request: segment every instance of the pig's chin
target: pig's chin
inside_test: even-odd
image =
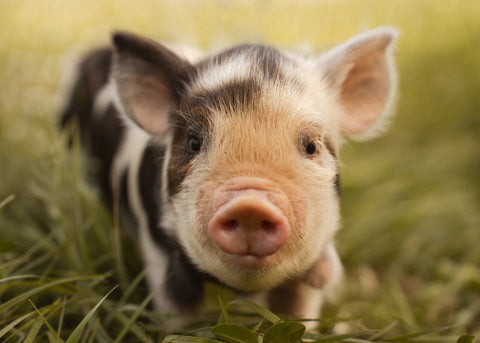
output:
[[[221,259],[223,266],[211,274],[225,284],[238,290],[247,292],[258,291],[271,288],[277,286],[290,277],[293,271],[287,272],[278,257],[274,255],[268,256],[257,256],[249,254],[238,255],[228,254],[224,254]]]

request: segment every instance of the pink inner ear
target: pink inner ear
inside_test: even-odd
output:
[[[374,124],[384,111],[387,105],[391,88],[391,78],[386,56],[385,50],[392,39],[388,36],[382,36],[369,42],[365,43],[354,51],[352,56],[347,56],[345,61],[339,67],[349,69],[340,88],[340,101],[345,111],[344,115],[341,122],[343,132],[347,134],[359,134],[364,132]]]
[[[131,115],[135,122],[146,131],[152,134],[160,134],[166,132],[168,129],[168,115],[170,99],[170,92],[164,84],[153,77],[146,77],[142,79],[138,79],[130,85],[131,88],[129,94],[126,94],[131,113]]]
[[[143,99],[143,97],[136,101],[133,110],[135,119],[142,128],[148,132],[152,134],[160,134],[166,132],[168,128],[168,107],[164,105],[152,103],[149,99]]]

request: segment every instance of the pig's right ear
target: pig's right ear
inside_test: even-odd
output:
[[[114,58],[112,71],[113,81],[116,88],[117,98],[117,103],[125,113],[129,117],[142,128],[150,134],[159,134],[168,130],[168,115],[170,107],[179,93],[179,88],[193,66],[165,47],[153,41],[128,33],[117,33],[113,35]]]
[[[329,51],[320,58],[320,67],[326,80],[335,93],[341,108],[340,118],[340,129],[343,134],[360,139],[370,137],[385,127],[385,119],[391,111],[392,104],[396,91],[396,75],[393,60],[393,47],[399,32],[395,28],[383,27],[357,36],[338,46]]]

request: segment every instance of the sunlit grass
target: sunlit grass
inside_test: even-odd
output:
[[[336,241],[346,268],[345,289],[334,304],[328,306],[320,323],[325,334],[335,325],[337,335],[377,329],[379,334],[365,336],[365,341],[432,331],[428,336],[402,336],[396,341],[452,342],[461,334],[480,335],[480,149],[480,47],[480,2],[474,0],[450,1],[419,0],[263,1],[126,1],[63,1],[3,0],[0,7],[0,342],[68,340],[82,322],[78,342],[161,341],[163,336],[162,317],[147,307],[149,293],[143,281],[142,267],[136,245],[126,237],[122,237],[124,267],[119,269],[111,219],[93,189],[82,178],[82,159],[78,147],[69,152],[55,125],[62,74],[82,52],[108,41],[110,32],[118,28],[131,30],[164,40],[195,44],[208,49],[244,41],[252,41],[317,52],[362,30],[386,24],[396,26],[402,31],[397,54],[400,83],[398,113],[389,132],[380,139],[363,143],[348,142],[342,151],[343,227]],[[215,310],[199,320],[206,326],[216,325],[219,311]],[[251,317],[239,316],[242,323],[256,322]],[[100,303],[116,285],[121,285]]]

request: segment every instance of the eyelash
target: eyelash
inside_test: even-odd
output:
[[[313,139],[307,136],[303,139],[303,152],[309,157],[313,157],[319,153],[321,147],[320,143],[318,139]]]

